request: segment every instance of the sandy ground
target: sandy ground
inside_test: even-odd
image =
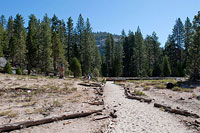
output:
[[[168,113],[158,108],[153,107],[153,103],[149,104],[125,98],[123,87],[116,85],[112,82],[107,82],[104,88],[104,92],[103,97],[105,105],[95,106],[97,105],[91,105],[87,103],[95,100],[99,96],[93,87],[85,87],[78,84],[86,81],[79,79],[68,78],[63,79],[43,77],[23,76],[16,76],[4,74],[0,74],[0,125],[23,121],[32,120],[36,120],[60,115],[77,113],[83,111],[87,111],[101,109],[105,108],[105,109],[100,116],[96,114],[83,118],[66,120],[22,129],[20,130],[12,131],[12,133],[199,133],[198,131],[187,127],[182,120],[188,120],[189,118],[182,116]],[[129,86],[131,90],[137,89],[142,91],[150,98],[154,99],[155,102],[166,104],[175,108],[178,107],[191,111],[200,115],[200,102],[194,98],[190,99],[194,94],[199,95],[200,93],[200,89],[198,88],[191,93],[185,92],[177,92],[166,89],[156,89],[151,86],[149,90],[143,91],[142,83],[145,84],[142,80],[140,84],[126,82]],[[113,109],[117,111],[115,115],[119,116],[115,119],[111,118],[94,121],[95,118],[107,116]],[[29,88],[34,89],[29,92],[21,90],[15,90],[16,87],[23,88]],[[185,100],[180,100],[181,97]]]
[[[153,104],[142,103],[138,101],[125,98],[124,93],[124,89],[121,87],[116,85],[111,82],[107,82],[107,83],[104,90],[106,91],[104,92],[105,98],[105,104],[110,107],[112,108],[112,107],[116,109],[118,118],[117,117],[116,122],[110,123],[109,128],[106,132],[121,133],[173,133],[192,133],[195,131],[187,129],[184,124],[180,122],[180,119],[171,114],[162,111],[153,107]]]
[[[85,87],[78,84],[85,81],[81,79],[77,79],[69,78],[63,79],[43,77],[25,76],[21,76],[4,74],[0,74],[0,125],[4,124],[8,124],[17,122],[33,120],[38,120],[51,117],[71,114],[78,113],[83,111],[87,112],[88,111],[102,109],[104,106],[89,105],[87,102],[93,101],[96,97],[95,90],[91,87]],[[96,117],[95,114],[84,118],[69,120],[60,121],[52,123],[31,127],[19,130],[12,131],[12,133],[56,133],[54,132],[63,133],[83,133],[98,132],[102,126],[106,124],[107,120],[94,121],[92,120]],[[34,89],[29,92],[22,90],[14,90],[18,87],[23,88],[27,88]]]

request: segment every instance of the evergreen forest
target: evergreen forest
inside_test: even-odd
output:
[[[84,19],[80,13],[77,22],[74,22],[71,17],[64,20],[58,18],[55,14],[51,19],[46,13],[42,20],[36,18],[35,14],[30,14],[28,22],[28,26],[25,28],[25,21],[22,15],[18,14],[14,17],[10,16],[7,20],[3,14],[0,18],[0,57],[4,57],[9,61],[11,65],[20,68],[22,71],[27,70],[30,75],[33,71],[39,74],[44,74],[48,75],[51,71],[56,74],[60,72],[60,63],[64,64],[65,68],[65,74],[77,76],[85,75],[91,73],[95,76],[114,77],[188,77],[192,80],[196,80],[200,78],[200,11],[194,17],[192,21],[187,17],[184,21],[179,18],[175,21],[174,27],[172,27],[172,32],[168,37],[167,41],[163,46],[159,41],[158,35],[152,30],[152,34],[144,37],[139,26],[135,32],[130,30],[127,34],[123,29],[120,36],[116,39],[112,37],[117,35],[107,34],[101,49],[97,43],[95,37],[98,33],[93,32],[89,19],[84,20]],[[98,38],[99,39],[106,34],[100,31]]]

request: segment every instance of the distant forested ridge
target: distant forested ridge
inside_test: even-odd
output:
[[[109,33],[107,32],[94,32],[93,34],[95,38],[97,46],[98,46],[100,51],[101,55],[103,54],[103,46],[105,43],[105,41]],[[115,42],[118,42],[121,37],[120,35],[112,34],[113,38],[114,38]]]
[[[143,36],[140,28],[138,26],[137,31],[129,31],[127,34],[123,29],[121,35],[115,35],[105,32],[101,32],[93,33],[89,19],[84,20],[81,14],[80,14],[76,23],[70,17],[64,20],[59,18],[55,15],[50,19],[46,13],[42,20],[38,19],[32,13],[29,17],[28,27],[24,27],[24,18],[19,14],[17,14],[14,19],[11,15],[7,20],[3,14],[0,18],[0,57],[5,57],[8,59],[12,66],[19,66],[22,70],[27,69],[29,75],[33,70],[39,73],[47,73],[51,72],[58,73],[61,62],[65,66],[66,74],[72,74],[73,71],[77,71],[71,66],[78,64],[79,71],[81,71],[82,75],[92,73],[96,76],[115,77],[115,76],[136,77],[157,77],[161,76],[165,77],[172,76],[176,77],[189,76],[191,80],[196,80],[200,78],[200,12],[197,13],[192,21],[188,17],[184,22],[179,18],[175,21],[175,25],[172,28],[172,34],[169,35],[164,47],[160,46],[158,35],[153,31],[151,35]]]

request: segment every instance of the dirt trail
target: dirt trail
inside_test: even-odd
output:
[[[107,82],[104,89],[105,103],[109,108],[115,108],[117,111],[117,116],[116,122],[110,124],[109,127],[111,127],[108,132],[121,133],[134,133],[132,132],[139,133],[189,133],[188,129],[181,123],[179,121],[177,118],[170,114],[162,111],[153,107],[153,104],[142,103],[138,101],[125,98],[124,91],[122,87],[116,85],[111,82]]]

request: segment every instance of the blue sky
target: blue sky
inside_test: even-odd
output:
[[[46,12],[51,18],[55,13],[60,19],[64,19],[66,21],[70,15],[73,19],[75,24],[80,13],[81,13],[86,20],[87,16],[89,18],[94,31],[105,31],[117,34],[121,34],[122,29],[126,29],[125,30],[127,34],[128,30],[136,31],[138,25],[140,27],[144,37],[148,34],[151,34],[154,30],[159,37],[159,40],[163,46],[166,41],[168,36],[171,32],[176,19],[180,17],[183,22],[184,22],[187,16],[192,20],[194,15],[196,15],[199,10],[200,12],[200,0],[2,0],[0,7],[0,14],[4,14],[8,19],[8,16],[14,16],[18,13],[22,14],[24,18],[27,26],[28,17],[31,13],[35,14],[37,18],[42,19],[42,18]]]

